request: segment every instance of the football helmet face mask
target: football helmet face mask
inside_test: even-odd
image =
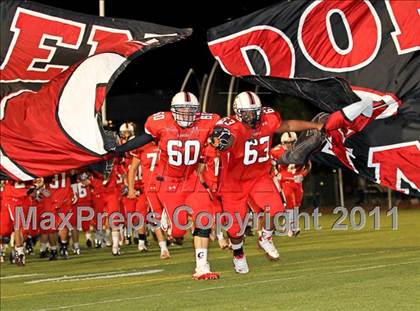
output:
[[[128,140],[134,137],[135,133],[135,128],[134,123],[130,122],[126,122],[121,125],[119,129],[119,134],[120,138],[127,140]]]
[[[287,150],[292,148],[294,145],[297,139],[297,134],[294,132],[284,132],[281,137],[281,143],[283,147]]]
[[[195,121],[199,112],[199,104],[198,100],[195,95],[189,92],[179,92],[172,98],[171,105],[171,110],[173,117],[179,126],[183,127],[183,128],[191,126]]]
[[[261,118],[262,105],[259,97],[255,93],[247,91],[248,92],[243,92],[237,95],[234,101],[233,105],[233,109],[236,115],[237,119],[248,126],[252,128],[256,128]]]

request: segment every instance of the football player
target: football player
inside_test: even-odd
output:
[[[72,208],[72,214],[70,222],[73,228],[71,233],[73,242],[73,253],[76,255],[80,255],[80,245],[79,241],[80,237],[80,231],[85,232],[87,237],[86,242],[88,246],[92,244],[90,236],[90,221],[84,221],[80,223],[78,220],[78,216],[86,217],[89,215],[88,211],[82,210],[88,208],[93,210],[92,195],[88,185],[84,183],[88,180],[88,174],[85,172],[79,172],[75,177],[75,181],[71,186],[73,191]],[[76,227],[80,224],[81,228]]]
[[[13,234],[14,236],[14,250],[15,258],[12,258],[13,262],[20,266],[25,266],[24,240],[22,223],[23,219],[18,220],[17,208],[22,208],[23,215],[26,219],[30,202],[27,193],[31,184],[27,182],[6,181],[3,188],[0,213],[0,236],[5,240]]]
[[[122,124],[119,129],[120,144],[123,144],[131,139],[135,137],[135,124],[132,122],[126,122]]]
[[[45,187],[50,195],[42,200],[40,208],[41,210],[41,215],[40,220],[45,223],[49,217],[49,215],[55,215],[55,224],[51,224],[50,228],[40,228],[43,234],[47,233],[49,236],[49,242],[51,249],[50,260],[54,260],[57,259],[57,236],[58,228],[61,223],[62,219],[58,214],[67,215],[72,212],[72,200],[73,194],[71,186],[70,177],[68,173],[64,172],[45,179]],[[69,227],[65,225],[59,233],[60,239],[60,246],[59,253],[62,258],[67,259],[68,257],[68,241]],[[45,211],[49,214],[44,214]]]
[[[301,204],[303,196],[303,189],[302,182],[304,178],[309,172],[311,168],[311,163],[309,160],[305,165],[289,164],[277,164],[277,160],[288,150],[292,150],[297,140],[297,136],[295,132],[284,132],[281,137],[281,145],[278,145],[270,151],[271,157],[274,161],[273,170],[275,177],[278,182],[285,199],[288,223],[286,228],[288,229],[288,236],[297,236],[300,232],[298,220],[294,218],[299,214],[299,208]]]
[[[209,196],[213,204],[214,214],[216,215],[222,213],[222,208],[220,196],[218,192],[219,181],[220,171],[220,151],[214,149],[211,145],[207,144],[204,150],[201,161],[198,170],[200,180],[203,185],[209,193]],[[222,230],[219,232],[215,232],[217,240],[221,249],[227,249],[229,245],[228,241],[224,238]],[[217,227],[212,228],[217,230]]]
[[[156,181],[156,174],[160,150],[154,141],[144,146],[131,152],[132,158],[128,174],[128,194],[127,199],[136,201],[136,206],[135,210],[141,213],[143,216],[144,223],[142,227],[139,231],[139,243],[138,241],[139,252],[146,248],[145,241],[146,237],[145,233],[146,227],[146,217],[149,210],[155,214],[155,218],[159,220],[163,210],[162,206],[157,196]],[[156,227],[154,230],[161,251],[160,258],[163,259],[168,259],[170,256],[163,233],[160,227]],[[139,191],[141,192],[137,197],[135,182],[136,173],[141,175],[137,178],[142,180]]]
[[[207,260],[208,243],[211,230],[206,228],[211,220],[205,217],[195,219],[198,214],[212,215],[213,207],[207,192],[199,181],[197,174],[197,168],[201,152],[215,124],[219,120],[219,116],[214,114],[199,113],[199,103],[195,95],[189,92],[179,92],[172,98],[170,112],[158,112],[148,118],[145,125],[145,130],[150,137],[142,135],[137,140],[133,139],[133,143],[143,145],[152,138],[156,141],[161,152],[157,175],[158,198],[165,208],[171,222],[172,236],[176,238],[181,237],[186,233],[185,227],[188,222],[188,214],[191,212],[195,227],[193,235],[196,255],[196,266],[192,279],[200,280],[215,279],[219,278],[218,274],[211,272],[210,266]],[[123,147],[116,150],[121,151],[130,146],[130,141]]]
[[[320,130],[324,124],[297,120],[282,120],[279,113],[268,107],[262,107],[260,98],[254,92],[242,92],[236,96],[233,106],[234,116],[221,119],[216,125],[210,138],[213,146],[222,152],[222,175],[220,181],[221,185],[220,192],[224,211],[232,215],[233,225],[227,230],[232,245],[234,269],[238,273],[248,273],[249,269],[243,249],[243,234],[238,221],[237,214],[244,221],[247,211],[247,201],[251,201],[257,212],[263,212],[269,220],[279,213],[284,211],[283,202],[270,175],[271,162],[269,153],[273,134],[289,131],[300,131],[310,129]],[[262,235],[258,240],[259,247],[263,249],[269,258],[273,260],[279,259],[279,254],[272,241],[273,227],[273,221],[266,221]]]

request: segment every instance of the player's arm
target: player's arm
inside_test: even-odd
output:
[[[298,120],[283,120],[281,123],[280,127],[276,130],[276,133],[291,132],[291,131],[295,132],[299,132],[301,131],[314,129],[319,130],[321,130],[323,126],[323,123],[312,122],[308,121]]]
[[[135,199],[136,197],[136,192],[134,187],[135,181],[135,175],[137,171],[140,164],[140,160],[136,157],[132,157],[132,159],[129,167],[128,174],[127,183],[128,181],[128,191],[127,198],[130,199]]]
[[[126,152],[136,149],[145,145],[150,142],[154,139],[152,135],[145,133],[144,134],[137,136],[123,144],[115,148],[115,152],[120,155],[124,154]]]
[[[304,167],[303,174],[304,177],[308,175],[312,167],[311,161],[308,161],[305,165]]]

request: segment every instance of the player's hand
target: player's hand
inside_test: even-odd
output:
[[[230,147],[232,143],[232,137],[231,133],[228,128],[220,127],[215,127],[213,131],[209,138],[210,138],[210,144],[215,148],[218,150],[223,151]]]
[[[132,191],[128,190],[127,198],[130,199],[136,199],[137,197],[136,192],[131,190]]]
[[[303,176],[301,175],[295,175],[294,178],[294,182],[297,183],[302,183],[303,179]]]

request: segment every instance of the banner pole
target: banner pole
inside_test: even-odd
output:
[[[101,110],[102,122],[103,126],[107,126],[108,124],[107,118],[106,103],[106,98],[105,98],[102,105]],[[99,16],[104,17],[105,15],[105,0],[99,0]]]
[[[342,169],[340,168],[338,168],[338,175],[339,187],[339,191],[340,203],[343,208],[344,206],[344,195],[343,182]]]

